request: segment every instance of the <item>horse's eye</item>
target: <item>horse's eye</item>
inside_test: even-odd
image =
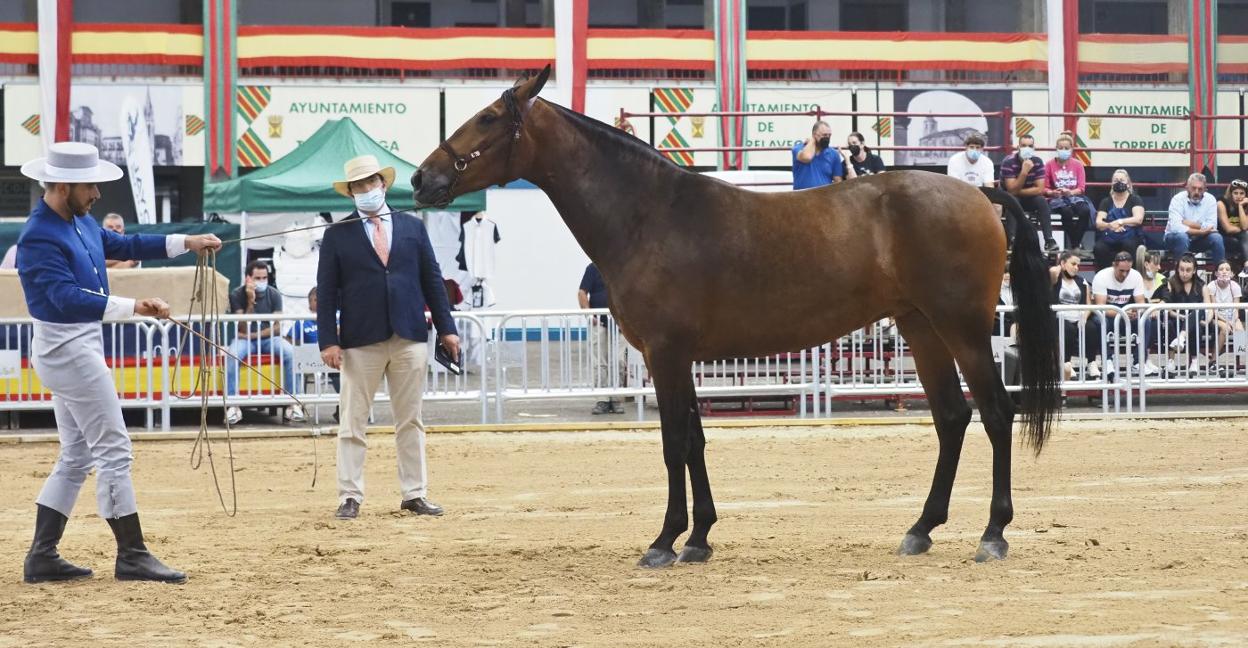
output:
[[[494,122],[496,118],[493,114],[489,113],[485,113],[480,116],[479,121],[482,125],[488,125]]]

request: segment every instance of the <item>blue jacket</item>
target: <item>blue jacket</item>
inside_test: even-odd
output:
[[[455,334],[456,330],[441,273],[425,226],[415,215],[396,211],[392,216],[392,238],[388,266],[383,266],[366,234],[358,212],[353,212],[343,223],[327,228],[321,243],[317,277],[318,313],[318,344],[321,349],[336,345],[346,349],[383,342],[396,334],[404,339],[423,342],[429,339],[424,310],[427,303],[439,335]],[[339,311],[340,319],[336,326],[335,313]]]
[[[25,225],[18,239],[17,266],[29,313],[37,320],[56,323],[101,322],[108,300],[109,291],[105,260],[141,260],[167,258],[165,236],[149,235],[121,235],[101,227],[90,215],[74,217],[72,223],[63,219],[41,199]]]

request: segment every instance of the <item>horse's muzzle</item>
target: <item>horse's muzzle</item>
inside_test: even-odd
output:
[[[412,175],[411,180],[414,192],[414,198],[418,204],[428,206],[443,206],[451,201],[450,191],[451,185],[450,181],[446,176],[431,170],[427,170],[422,166]]]

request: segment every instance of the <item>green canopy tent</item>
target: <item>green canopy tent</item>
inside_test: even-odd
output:
[[[233,180],[206,184],[204,194],[204,212],[228,214],[350,211],[353,207],[350,200],[336,193],[331,186],[333,181],[342,177],[344,162],[359,155],[370,154],[376,156],[382,167],[393,166],[396,170],[395,186],[391,189],[389,200],[393,208],[400,209],[413,205],[410,179],[417,167],[380,146],[348,117],[338,120],[329,120],[307,140],[293,151],[264,168]],[[443,210],[448,211],[479,211],[485,209],[484,191],[462,195]]]

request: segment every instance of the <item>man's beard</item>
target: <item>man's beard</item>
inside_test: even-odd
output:
[[[89,201],[85,204],[77,203],[74,199],[70,198],[67,201],[67,205],[71,210],[73,216],[86,216],[89,212],[91,202]]]

